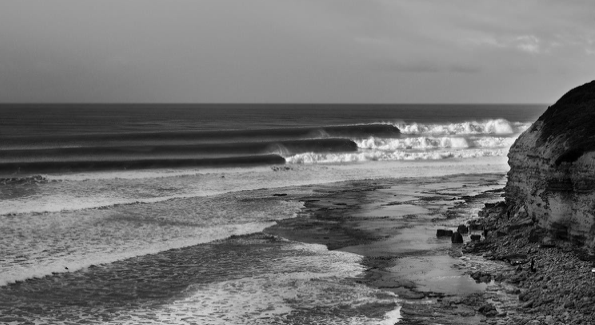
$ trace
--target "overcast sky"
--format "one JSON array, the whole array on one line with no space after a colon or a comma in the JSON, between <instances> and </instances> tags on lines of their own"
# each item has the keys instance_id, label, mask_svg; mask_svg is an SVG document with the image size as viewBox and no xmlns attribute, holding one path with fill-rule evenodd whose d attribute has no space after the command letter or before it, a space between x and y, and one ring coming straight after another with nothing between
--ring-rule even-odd
<instances>
[{"instance_id":1,"label":"overcast sky","mask_svg":"<svg viewBox=\"0 0 595 325\"><path fill-rule=\"evenodd\" d=\"M94 0L1 0L0 5L0 102L184 102L188 103L241 102L276 103L290 102L328 103L552 103L571 88L595 79L595 1L525 0L167 0Z\"/></svg>"}]
</instances>

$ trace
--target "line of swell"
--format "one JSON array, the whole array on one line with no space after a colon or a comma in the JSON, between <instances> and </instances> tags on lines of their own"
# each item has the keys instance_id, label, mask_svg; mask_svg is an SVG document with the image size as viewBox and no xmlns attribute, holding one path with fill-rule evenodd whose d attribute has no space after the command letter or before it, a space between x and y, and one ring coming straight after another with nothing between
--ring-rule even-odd
<instances>
[{"instance_id":1,"label":"line of swell","mask_svg":"<svg viewBox=\"0 0 595 325\"><path fill-rule=\"evenodd\" d=\"M169 168L190 167L218 167L222 166L226 167L258 165L274 165L285 164L285 159L280 155L265 155L217 158L197 159L147 159L133 160L71 161L20 162L4 163L0 163L0 172L7 173L30 173L53 172L72 172L89 171L112 170L143 169Z\"/></svg>"},{"instance_id":2,"label":"line of swell","mask_svg":"<svg viewBox=\"0 0 595 325\"><path fill-rule=\"evenodd\" d=\"M1 149L27 149L61 147L96 146L112 146L149 143L153 145L167 143L192 143L237 142L312 139L317 138L358 138L374 136L381 137L398 137L401 133L396 126L387 124L363 124L359 125L328 126L316 127L261 129L181 132L126 133L112 134L80 134L68 136L51 136L42 138L22 136L2 137Z\"/></svg>"},{"instance_id":3,"label":"line of swell","mask_svg":"<svg viewBox=\"0 0 595 325\"><path fill-rule=\"evenodd\" d=\"M266 142L230 143L220 143L185 145L141 146L93 147L32 149L26 150L22 149L0 150L0 163L19 162L54 161L116 160L156 159L161 158L216 158L272 154L289 155L307 152L347 152L356 151L358 147L355 142L347 139L336 139L320 139Z\"/></svg>"}]
</instances>

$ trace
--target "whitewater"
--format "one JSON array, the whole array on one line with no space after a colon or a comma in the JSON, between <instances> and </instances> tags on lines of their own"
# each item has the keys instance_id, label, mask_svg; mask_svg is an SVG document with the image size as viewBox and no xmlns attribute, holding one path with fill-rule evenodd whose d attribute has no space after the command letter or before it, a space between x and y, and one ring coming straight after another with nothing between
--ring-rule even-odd
<instances>
[{"instance_id":1,"label":"whitewater","mask_svg":"<svg viewBox=\"0 0 595 325\"><path fill-rule=\"evenodd\" d=\"M264 207L253 215L240 209L201 218L197 221L193 211L201 211L201 202L215 196L222 200L235 192L326 183L348 180L399 177L439 176L463 173L507 172L506 153L520 132L528 128L530 124L513 123L500 119L479 123L474 121L447 125L417 124L396 124L405 136L401 138L351 138L359 146L355 153L306 153L286 156L287 165L281 168L264 166L225 168L130 170L36 175L19 178L4 178L0 200L0 215L5 233L19 235L2 236L0 243L5 257L0 263L0 285L14 281L63 271L66 264L73 271L95 263L105 263L140 255L222 239L230 236L257 232L271 225L274 220L293 217L299 212L300 205ZM136 235L105 229L97 220L116 215L160 214L162 209L167 211L166 222L193 220L193 230L182 229L169 233L170 229L148 227ZM57 255L51 252L61 250L68 253ZM166 243L160 238L168 238Z\"/></svg>"},{"instance_id":2,"label":"whitewater","mask_svg":"<svg viewBox=\"0 0 595 325\"><path fill-rule=\"evenodd\" d=\"M109 121L93 120L102 107L77 108L83 113L73 120L66 117L71 111L49 113L43 108L0 109L0 115L21 121L19 125L1 125L6 119L0 118L0 167L4 163L0 177L0 289L24 280L85 272L98 265L109 267L123 263L134 269L132 261L186 248L201 249L220 247L222 256L235 256L237 247L250 251L267 243L249 240L228 246L239 235L257 234L281 220L299 217L304 203L270 198L279 193L308 195L312 185L353 180L440 176L462 174L504 173L508 170L506 154L518 135L528 129L540 107L484 107L483 111L462 106L445 112L439 106L417 111L409 107L334 106L314 109L286 107L255 108L225 107L218 112L194 107L176 107L177 117L173 120L166 107L148 108L142 113L134 108L123 108ZM275 261L275 272L269 266L232 278L216 278L189 287L193 293L162 310L162 314L198 315L197 303L206 323L217 323L217 308L224 308L237 323L246 323L246 315L271 307L268 324L292 310L311 307L287 302L296 282L306 285L298 295L319 295L330 307L336 302L324 290L345 291L344 303L356 305L370 302L392 306L386 317L398 318L397 297L374 298L378 293L364 286L347 285L340 279L355 276L363 270L358 255L328 251L324 246L288 243L273 254L268 248L234 266L212 257L210 273L223 274L233 268L245 268L266 257ZM232 304L243 305L247 313L234 312ZM251 296L242 298L233 292L254 292ZM318 286L308 286L312 278L321 281ZM352 319L353 324L369 323L362 319ZM229 122L244 118L243 126ZM134 313L151 313L143 307ZM361 301L350 301L353 295L361 297ZM288 270L293 270L290 276L279 276ZM167 317L154 323L169 323ZM59 323L49 317L44 323Z\"/></svg>"}]
</instances>

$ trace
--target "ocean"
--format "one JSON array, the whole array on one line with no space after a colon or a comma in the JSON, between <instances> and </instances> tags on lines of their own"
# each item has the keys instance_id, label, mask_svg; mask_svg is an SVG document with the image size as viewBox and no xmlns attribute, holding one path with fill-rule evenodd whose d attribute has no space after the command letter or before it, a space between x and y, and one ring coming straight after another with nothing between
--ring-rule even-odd
<instances>
[{"instance_id":1,"label":"ocean","mask_svg":"<svg viewBox=\"0 0 595 325\"><path fill-rule=\"evenodd\" d=\"M506 154L517 137L546 109L546 105L255 105L0 105L0 321L17 324L31 323L190 324L392 324L398 312L398 296L353 280L365 270L361 255L309 241L290 240L266 231L282 221L303 216L306 200L289 200L316 195L316 185L359 180L424 178L463 174L503 174L507 171ZM364 307L376 304L380 309Z\"/></svg>"}]
</instances>

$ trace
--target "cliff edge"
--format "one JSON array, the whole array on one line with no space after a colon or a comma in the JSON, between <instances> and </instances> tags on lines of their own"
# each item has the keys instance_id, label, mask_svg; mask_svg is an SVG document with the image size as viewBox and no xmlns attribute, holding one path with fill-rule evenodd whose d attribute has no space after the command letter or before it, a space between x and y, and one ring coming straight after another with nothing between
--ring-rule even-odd
<instances>
[{"instance_id":1,"label":"cliff edge","mask_svg":"<svg viewBox=\"0 0 595 325\"><path fill-rule=\"evenodd\" d=\"M537 222L539 226L550 230L553 236L561 239L573 241L590 249L595 249L595 80L569 91L553 105L527 130L518 138L511 148L508 155L510 168L505 193L509 216L516 214L526 214Z\"/></svg>"}]
</instances>

